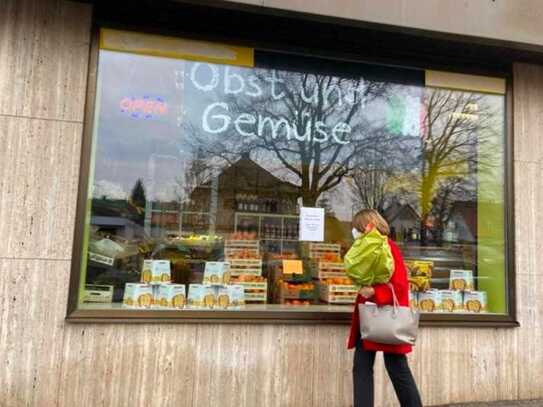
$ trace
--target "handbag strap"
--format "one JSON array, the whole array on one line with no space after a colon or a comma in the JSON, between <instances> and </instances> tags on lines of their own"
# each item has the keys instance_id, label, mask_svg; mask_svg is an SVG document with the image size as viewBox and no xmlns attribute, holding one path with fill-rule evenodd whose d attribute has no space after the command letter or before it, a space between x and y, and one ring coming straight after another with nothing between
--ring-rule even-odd
<instances>
[{"instance_id":1,"label":"handbag strap","mask_svg":"<svg viewBox=\"0 0 543 407\"><path fill-rule=\"evenodd\" d=\"M393 285L390 282L387 284L391 291L393 299L393 303L394 309L396 312L399 307L399 302L396 295Z\"/></svg>"}]
</instances>

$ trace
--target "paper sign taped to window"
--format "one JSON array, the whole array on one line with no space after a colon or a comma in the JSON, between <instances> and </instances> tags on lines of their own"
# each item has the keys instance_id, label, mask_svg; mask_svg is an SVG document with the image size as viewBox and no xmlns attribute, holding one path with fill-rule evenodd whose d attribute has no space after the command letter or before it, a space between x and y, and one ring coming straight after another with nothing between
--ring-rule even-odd
<instances>
[{"instance_id":1,"label":"paper sign taped to window","mask_svg":"<svg viewBox=\"0 0 543 407\"><path fill-rule=\"evenodd\" d=\"M324 241L324 221L325 213L324 208L317 208L301 207L300 210L300 241L315 241L320 242Z\"/></svg>"}]
</instances>

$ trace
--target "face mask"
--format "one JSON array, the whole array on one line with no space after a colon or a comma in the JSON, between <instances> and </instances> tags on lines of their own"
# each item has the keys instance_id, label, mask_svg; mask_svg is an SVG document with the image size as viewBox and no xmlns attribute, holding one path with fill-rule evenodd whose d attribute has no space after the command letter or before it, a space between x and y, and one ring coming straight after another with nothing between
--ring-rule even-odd
<instances>
[{"instance_id":1,"label":"face mask","mask_svg":"<svg viewBox=\"0 0 543 407\"><path fill-rule=\"evenodd\" d=\"M355 228L353 228L352 231L352 235L355 240L362 236L363 234L363 233L359 231Z\"/></svg>"}]
</instances>

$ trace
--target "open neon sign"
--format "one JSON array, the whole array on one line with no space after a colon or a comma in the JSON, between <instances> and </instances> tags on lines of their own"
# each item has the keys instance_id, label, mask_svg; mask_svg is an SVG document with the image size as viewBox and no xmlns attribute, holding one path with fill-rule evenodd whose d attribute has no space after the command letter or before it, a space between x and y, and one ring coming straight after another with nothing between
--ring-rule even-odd
<instances>
[{"instance_id":1,"label":"open neon sign","mask_svg":"<svg viewBox=\"0 0 543 407\"><path fill-rule=\"evenodd\" d=\"M168 111L168 107L164 100L160 97L145 96L141 97L125 97L120 101L119 105L122 113L126 114L133 118L147 120L166 115Z\"/></svg>"}]
</instances>

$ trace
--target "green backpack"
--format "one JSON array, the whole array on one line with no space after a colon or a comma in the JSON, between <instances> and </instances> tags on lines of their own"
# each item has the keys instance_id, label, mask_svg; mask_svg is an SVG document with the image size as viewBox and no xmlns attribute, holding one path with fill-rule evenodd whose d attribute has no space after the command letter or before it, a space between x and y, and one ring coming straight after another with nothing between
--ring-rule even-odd
<instances>
[{"instance_id":1,"label":"green backpack","mask_svg":"<svg viewBox=\"0 0 543 407\"><path fill-rule=\"evenodd\" d=\"M352 246L345 256L344 261L347 275L358 287L371 286L378 284L388 283L394 271L394 262L389 244L387 236L381 234L375 227L374 229L355 240Z\"/></svg>"}]
</instances>

